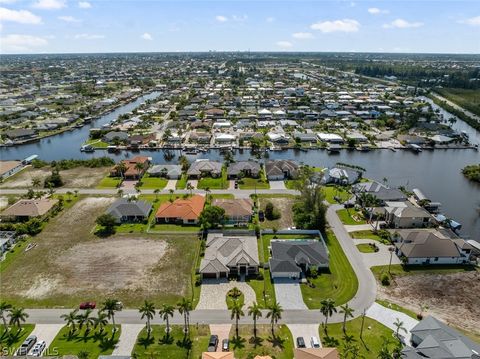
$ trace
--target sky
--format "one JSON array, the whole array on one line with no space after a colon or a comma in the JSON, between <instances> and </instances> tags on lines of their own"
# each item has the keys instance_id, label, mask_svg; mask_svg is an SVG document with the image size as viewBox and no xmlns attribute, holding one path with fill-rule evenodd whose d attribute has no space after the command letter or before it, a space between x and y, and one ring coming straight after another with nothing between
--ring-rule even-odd
<instances>
[{"instance_id":1,"label":"sky","mask_svg":"<svg viewBox=\"0 0 480 359\"><path fill-rule=\"evenodd\" d=\"M480 0L458 1L439 1L387 0L377 1L355 0L309 0L283 1L266 0L260 1L230 0L205 1L201 0L181 1L152 0L147 1L113 0L0 0L0 52L4 54L13 53L81 53L124 52L226 51L286 51L351 52L450 53L480 53Z\"/></svg>"}]
</instances>

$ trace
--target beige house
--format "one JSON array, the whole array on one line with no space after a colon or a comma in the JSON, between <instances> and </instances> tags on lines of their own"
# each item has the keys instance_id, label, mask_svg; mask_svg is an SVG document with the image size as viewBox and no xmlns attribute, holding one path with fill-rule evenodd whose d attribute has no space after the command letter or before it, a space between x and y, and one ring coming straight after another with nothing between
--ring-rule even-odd
<instances>
[{"instance_id":1,"label":"beige house","mask_svg":"<svg viewBox=\"0 0 480 359\"><path fill-rule=\"evenodd\" d=\"M58 202L58 200L54 199L24 199L20 200L11 206L6 209L1 213L1 217L4 218L17 221L24 221L28 220L32 218L42 218L47 215Z\"/></svg>"},{"instance_id":2,"label":"beige house","mask_svg":"<svg viewBox=\"0 0 480 359\"><path fill-rule=\"evenodd\" d=\"M212 203L213 206L217 206L223 208L225 212L226 224L235 225L247 225L251 221L253 209L253 201L250 199L214 199Z\"/></svg>"},{"instance_id":3,"label":"beige house","mask_svg":"<svg viewBox=\"0 0 480 359\"><path fill-rule=\"evenodd\" d=\"M423 208L414 205L408 201L403 201L401 202L386 202L385 211L385 220L388 225L393 228L421 228L428 227L432 218L431 214Z\"/></svg>"},{"instance_id":4,"label":"beige house","mask_svg":"<svg viewBox=\"0 0 480 359\"><path fill-rule=\"evenodd\" d=\"M297 359L340 359L339 354L337 348L296 348L294 351L294 358Z\"/></svg>"}]
</instances>

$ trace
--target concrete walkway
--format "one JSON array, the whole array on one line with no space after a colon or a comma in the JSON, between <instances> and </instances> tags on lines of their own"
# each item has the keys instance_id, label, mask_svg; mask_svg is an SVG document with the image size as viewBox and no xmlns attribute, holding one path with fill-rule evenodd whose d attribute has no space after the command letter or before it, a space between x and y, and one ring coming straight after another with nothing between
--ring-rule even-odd
<instances>
[{"instance_id":1,"label":"concrete walkway","mask_svg":"<svg viewBox=\"0 0 480 359\"><path fill-rule=\"evenodd\" d=\"M176 188L176 186L177 180L168 180L168 181L164 189L165 190L171 190L169 189L175 190Z\"/></svg>"},{"instance_id":2,"label":"concrete walkway","mask_svg":"<svg viewBox=\"0 0 480 359\"><path fill-rule=\"evenodd\" d=\"M404 337L404 343L410 343L411 334L410 331L414 326L418 324L418 320L414 319L406 314L387 308L375 302L367 310L365 315L381 323L389 328L395 332L396 328L394 322L398 319L403 322L403 327L407 330L407 334L401 330L399 334Z\"/></svg>"},{"instance_id":3,"label":"concrete walkway","mask_svg":"<svg viewBox=\"0 0 480 359\"><path fill-rule=\"evenodd\" d=\"M222 341L225 339L229 339L229 334L231 330L232 326L231 324L213 324L209 326L210 328L210 334L213 335L217 335L218 337L218 343L217 352L221 352L222 350Z\"/></svg>"},{"instance_id":4,"label":"concrete walkway","mask_svg":"<svg viewBox=\"0 0 480 359\"><path fill-rule=\"evenodd\" d=\"M52 343L60 330L64 327L64 324L36 324L33 330L30 335L34 335L37 337L37 341L45 341L46 343L46 348L50 348L49 347Z\"/></svg>"},{"instance_id":5,"label":"concrete walkway","mask_svg":"<svg viewBox=\"0 0 480 359\"><path fill-rule=\"evenodd\" d=\"M294 347L297 348L297 337L303 337L307 348L311 347L311 337L314 336L320 341L319 330L319 324L287 324L288 327L292 335L294 343Z\"/></svg>"},{"instance_id":6,"label":"concrete walkway","mask_svg":"<svg viewBox=\"0 0 480 359\"><path fill-rule=\"evenodd\" d=\"M276 299L283 309L298 309L303 310L308 309L303 300L299 281L285 278L286 279L274 279L274 286Z\"/></svg>"},{"instance_id":7,"label":"concrete walkway","mask_svg":"<svg viewBox=\"0 0 480 359\"><path fill-rule=\"evenodd\" d=\"M361 224L357 225L344 225L345 228L347 232L351 232L367 230L372 230L374 229L374 225L370 224Z\"/></svg>"},{"instance_id":8,"label":"concrete walkway","mask_svg":"<svg viewBox=\"0 0 480 359\"><path fill-rule=\"evenodd\" d=\"M121 331L119 341L113 351L112 355L125 356L130 356L133 350L137 340L137 338L142 329L145 328L145 324L122 324L121 327Z\"/></svg>"},{"instance_id":9,"label":"concrete walkway","mask_svg":"<svg viewBox=\"0 0 480 359\"><path fill-rule=\"evenodd\" d=\"M368 239L353 239L355 245L362 244L374 243L379 249L379 251L374 253L364 253L360 252L365 264L369 267L378 266L388 265L390 261L390 255L391 253L388 248L392 246L385 245L374 240ZM401 264L401 261L394 252L392 255L392 264Z\"/></svg>"},{"instance_id":10,"label":"concrete walkway","mask_svg":"<svg viewBox=\"0 0 480 359\"><path fill-rule=\"evenodd\" d=\"M246 308L256 301L256 296L254 291L246 282L233 281L229 281L225 279L215 280L217 279L206 279L202 282L199 302L196 307L195 310L204 309L220 309L227 310L226 297L229 290L236 287L244 294L244 308Z\"/></svg>"}]
</instances>

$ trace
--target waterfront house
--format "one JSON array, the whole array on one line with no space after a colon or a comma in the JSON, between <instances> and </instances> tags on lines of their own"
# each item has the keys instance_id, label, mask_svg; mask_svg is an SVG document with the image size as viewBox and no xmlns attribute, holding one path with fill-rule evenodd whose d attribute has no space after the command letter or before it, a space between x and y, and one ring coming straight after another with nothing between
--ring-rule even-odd
<instances>
[{"instance_id":1,"label":"waterfront house","mask_svg":"<svg viewBox=\"0 0 480 359\"><path fill-rule=\"evenodd\" d=\"M216 206L224 209L225 213L225 224L242 226L247 224L251 221L252 217L253 209L254 205L252 200L248 198L244 198L240 199L214 199L212 203L213 206Z\"/></svg>"},{"instance_id":2,"label":"waterfront house","mask_svg":"<svg viewBox=\"0 0 480 359\"><path fill-rule=\"evenodd\" d=\"M179 165L168 165L164 164L166 165L155 165L148 169L147 172L151 177L164 177L170 179L178 179L181 177L182 173L182 167Z\"/></svg>"},{"instance_id":3,"label":"waterfront house","mask_svg":"<svg viewBox=\"0 0 480 359\"><path fill-rule=\"evenodd\" d=\"M254 276L258 274L259 261L258 252L257 239L255 235L237 236L232 236L221 233L209 233L207 237L205 255L200 264L200 273L203 278L226 278L230 275L239 275Z\"/></svg>"},{"instance_id":4,"label":"waterfront house","mask_svg":"<svg viewBox=\"0 0 480 359\"><path fill-rule=\"evenodd\" d=\"M355 183L359 181L362 176L362 172L348 167L340 166L335 167L331 168L326 171L323 177L323 182L328 184L331 183L345 185L350 185Z\"/></svg>"},{"instance_id":5,"label":"waterfront house","mask_svg":"<svg viewBox=\"0 0 480 359\"><path fill-rule=\"evenodd\" d=\"M299 167L297 163L293 161L289 160L268 160L265 164L265 169L268 180L276 180L293 179L298 176Z\"/></svg>"},{"instance_id":6,"label":"waterfront house","mask_svg":"<svg viewBox=\"0 0 480 359\"><path fill-rule=\"evenodd\" d=\"M468 242L454 234L453 232L447 229L401 229L394 232L393 237L396 253L400 258L404 258L406 264L413 265L426 265L433 264L437 265L446 264L466 264L470 263L470 258L473 248Z\"/></svg>"},{"instance_id":7,"label":"waterfront house","mask_svg":"<svg viewBox=\"0 0 480 359\"><path fill-rule=\"evenodd\" d=\"M143 156L137 156L131 159L122 160L121 163L125 164L125 171L122 173L120 172L121 168L119 165L115 166L110 173L110 176L115 177L121 177L127 180L138 180L144 175L148 168L150 164L150 158Z\"/></svg>"},{"instance_id":8,"label":"waterfront house","mask_svg":"<svg viewBox=\"0 0 480 359\"><path fill-rule=\"evenodd\" d=\"M352 187L352 191L357 195L361 193L365 193L372 194L381 204L385 204L386 201L407 201L407 196L403 192L397 189L393 189L386 186L376 181L370 182L364 182L356 184Z\"/></svg>"},{"instance_id":9,"label":"waterfront house","mask_svg":"<svg viewBox=\"0 0 480 359\"><path fill-rule=\"evenodd\" d=\"M250 161L240 161L238 162L232 163L228 166L227 171L227 175L229 179L244 177L258 178L260 174L261 168L260 164L258 162Z\"/></svg>"},{"instance_id":10,"label":"waterfront house","mask_svg":"<svg viewBox=\"0 0 480 359\"><path fill-rule=\"evenodd\" d=\"M205 197L200 195L196 195L186 198L179 198L172 202L166 202L161 204L155 216L157 224L158 223L193 224L197 224L201 213L205 204Z\"/></svg>"},{"instance_id":11,"label":"waterfront house","mask_svg":"<svg viewBox=\"0 0 480 359\"><path fill-rule=\"evenodd\" d=\"M415 205L408 201L394 202L387 201L385 204L385 222L392 228L419 228L428 227L432 220L431 214L423 208Z\"/></svg>"},{"instance_id":12,"label":"waterfront house","mask_svg":"<svg viewBox=\"0 0 480 359\"><path fill-rule=\"evenodd\" d=\"M222 167L223 167L222 163L205 159L201 159L192 163L187 171L188 178L199 178L207 176L214 177L220 177L222 172Z\"/></svg>"},{"instance_id":13,"label":"waterfront house","mask_svg":"<svg viewBox=\"0 0 480 359\"><path fill-rule=\"evenodd\" d=\"M116 219L117 223L121 223L142 222L147 220L150 213L152 209L152 205L148 202L139 200L139 201L130 200L125 198L122 198L115 201L106 211L106 213L112 215Z\"/></svg>"},{"instance_id":14,"label":"waterfront house","mask_svg":"<svg viewBox=\"0 0 480 359\"><path fill-rule=\"evenodd\" d=\"M46 217L59 201L55 199L42 198L40 199L22 199L17 202L6 209L1 213L0 217L4 219L16 221L26 221L32 218L37 218L42 219Z\"/></svg>"},{"instance_id":15,"label":"waterfront house","mask_svg":"<svg viewBox=\"0 0 480 359\"><path fill-rule=\"evenodd\" d=\"M116 141L121 142L125 142L127 141L129 137L128 133L120 131L110 131L103 136L103 141L109 143L115 142Z\"/></svg>"},{"instance_id":16,"label":"waterfront house","mask_svg":"<svg viewBox=\"0 0 480 359\"><path fill-rule=\"evenodd\" d=\"M0 161L0 178L3 180L9 177L23 169L24 167L21 161Z\"/></svg>"},{"instance_id":17,"label":"waterfront house","mask_svg":"<svg viewBox=\"0 0 480 359\"><path fill-rule=\"evenodd\" d=\"M35 137L36 133L36 131L32 129L11 129L13 130L8 130L4 133L6 137L10 139L10 140L17 141L27 140Z\"/></svg>"},{"instance_id":18,"label":"waterfront house","mask_svg":"<svg viewBox=\"0 0 480 359\"><path fill-rule=\"evenodd\" d=\"M310 269L329 268L329 256L328 251L323 240L272 240L270 244L271 248L271 257L269 261L270 270L272 278L288 278L299 279L307 274Z\"/></svg>"}]
</instances>

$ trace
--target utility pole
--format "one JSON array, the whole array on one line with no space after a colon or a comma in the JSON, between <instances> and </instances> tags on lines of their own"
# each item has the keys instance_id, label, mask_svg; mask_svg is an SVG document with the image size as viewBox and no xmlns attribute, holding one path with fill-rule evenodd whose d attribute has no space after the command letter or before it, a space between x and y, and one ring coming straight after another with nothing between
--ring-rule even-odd
<instances>
[{"instance_id":1,"label":"utility pole","mask_svg":"<svg viewBox=\"0 0 480 359\"><path fill-rule=\"evenodd\" d=\"M362 313L361 331L360 332L360 339L362 339L364 324L365 314L366 316L366 310L364 309Z\"/></svg>"}]
</instances>

